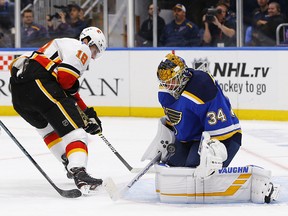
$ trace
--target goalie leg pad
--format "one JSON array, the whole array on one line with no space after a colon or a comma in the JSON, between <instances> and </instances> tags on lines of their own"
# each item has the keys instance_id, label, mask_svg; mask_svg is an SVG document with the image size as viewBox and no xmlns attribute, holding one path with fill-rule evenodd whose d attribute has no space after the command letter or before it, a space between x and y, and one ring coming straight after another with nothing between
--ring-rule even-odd
<instances>
[{"instance_id":1,"label":"goalie leg pad","mask_svg":"<svg viewBox=\"0 0 288 216\"><path fill-rule=\"evenodd\" d=\"M268 202L269 194L271 197L272 193L274 193L270 190L273 190L273 184L270 184L271 175L271 171L263 169L259 167L253 167L252 172L251 194L251 201L254 203L261 203ZM271 191L271 195L270 194Z\"/></svg>"},{"instance_id":2,"label":"goalie leg pad","mask_svg":"<svg viewBox=\"0 0 288 216\"><path fill-rule=\"evenodd\" d=\"M271 172L261 168L252 166L238 167L224 167L208 177L203 178L201 179L194 177L195 168L179 167L169 167L157 164L155 167L156 173L155 184L156 190L161 202L170 203L241 203L245 202L262 203L272 201L277 199L279 192L279 185L274 185L270 182Z\"/></svg>"}]
</instances>

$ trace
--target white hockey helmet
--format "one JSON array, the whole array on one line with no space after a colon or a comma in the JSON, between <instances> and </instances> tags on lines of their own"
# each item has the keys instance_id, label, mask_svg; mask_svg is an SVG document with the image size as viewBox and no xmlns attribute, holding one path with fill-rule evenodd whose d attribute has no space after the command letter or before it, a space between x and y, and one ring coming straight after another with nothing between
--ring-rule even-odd
<instances>
[{"instance_id":1,"label":"white hockey helmet","mask_svg":"<svg viewBox=\"0 0 288 216\"><path fill-rule=\"evenodd\" d=\"M106 49L107 48L106 39L103 33L99 28L95 27L88 27L84 29L83 29L80 35L79 40L82 41L86 38L88 39L88 44L87 44L89 47L95 45L99 49L99 53L97 54L96 58L100 57L104 52Z\"/></svg>"}]
</instances>

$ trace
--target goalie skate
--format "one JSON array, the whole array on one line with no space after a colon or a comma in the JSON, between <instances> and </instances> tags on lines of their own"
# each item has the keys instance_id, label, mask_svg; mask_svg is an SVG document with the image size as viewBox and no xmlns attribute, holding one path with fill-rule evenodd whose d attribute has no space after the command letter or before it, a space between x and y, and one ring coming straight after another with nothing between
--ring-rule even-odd
<instances>
[{"instance_id":1,"label":"goalie skate","mask_svg":"<svg viewBox=\"0 0 288 216\"><path fill-rule=\"evenodd\" d=\"M102 179L97 179L92 177L88 174L87 173L84 167L79 167L81 168L75 167L77 168L72 168L71 171L73 175L75 183L78 189L80 189L82 193L87 195L88 194L95 191L98 186L102 185Z\"/></svg>"},{"instance_id":2,"label":"goalie skate","mask_svg":"<svg viewBox=\"0 0 288 216\"><path fill-rule=\"evenodd\" d=\"M278 198L280 189L280 185L278 184L272 184L270 181L269 185L268 194L269 195L265 196L265 203L270 203L272 201L276 201Z\"/></svg>"}]
</instances>

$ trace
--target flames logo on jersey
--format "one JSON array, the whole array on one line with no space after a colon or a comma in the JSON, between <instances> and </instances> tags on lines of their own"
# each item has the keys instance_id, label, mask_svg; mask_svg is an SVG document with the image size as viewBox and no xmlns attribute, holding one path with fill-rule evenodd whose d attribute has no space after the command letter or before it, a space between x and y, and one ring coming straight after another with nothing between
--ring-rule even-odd
<instances>
[{"instance_id":1,"label":"flames logo on jersey","mask_svg":"<svg viewBox=\"0 0 288 216\"><path fill-rule=\"evenodd\" d=\"M182 118L182 112L181 112L167 108L165 108L165 113L171 122L173 126L177 125L181 120Z\"/></svg>"},{"instance_id":2,"label":"flames logo on jersey","mask_svg":"<svg viewBox=\"0 0 288 216\"><path fill-rule=\"evenodd\" d=\"M207 58L204 59L200 58L201 59L196 60L198 59L194 59L194 61L192 63L192 68L194 68L196 70L201 70L205 72L210 73L209 66L209 62Z\"/></svg>"}]
</instances>

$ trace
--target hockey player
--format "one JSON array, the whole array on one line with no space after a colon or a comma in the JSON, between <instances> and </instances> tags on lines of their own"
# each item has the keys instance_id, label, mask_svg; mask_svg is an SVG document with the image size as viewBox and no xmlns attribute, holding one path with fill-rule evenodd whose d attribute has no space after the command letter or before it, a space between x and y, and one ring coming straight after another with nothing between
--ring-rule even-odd
<instances>
[{"instance_id":1,"label":"hockey player","mask_svg":"<svg viewBox=\"0 0 288 216\"><path fill-rule=\"evenodd\" d=\"M158 95L159 101L163 108L166 115L160 119L156 136L144 154L142 160L154 158L161 151L161 160L164 166L156 165L156 191L159 193L161 200L171 202L182 202L191 203L200 202L246 201L251 200L258 203L269 202L277 196L272 183L270 183L270 172L256 167L249 167L232 169L232 174L227 177L227 168L241 146L241 127L238 119L232 110L229 100L223 93L220 87L211 74L198 70L192 68L188 68L184 60L180 57L170 53L160 62L157 72L157 76L160 83Z\"/></svg>"},{"instance_id":2,"label":"hockey player","mask_svg":"<svg viewBox=\"0 0 288 216\"><path fill-rule=\"evenodd\" d=\"M87 174L86 169L88 154L88 148L87 133L94 135L102 132L101 122L93 108L87 106L80 96L79 91L79 78L87 68L91 59L97 59L103 54L106 48L106 40L104 35L100 29L96 27L90 27L83 29L79 39L63 38L55 39L49 42L30 55L23 55L16 59L10 66L11 76L10 81L13 107L20 116L37 129L47 146L58 160L64 164L67 171L67 178L73 178L77 187L85 194L95 190L98 186L102 184L102 179L96 179Z\"/></svg>"},{"instance_id":3,"label":"hockey player","mask_svg":"<svg viewBox=\"0 0 288 216\"><path fill-rule=\"evenodd\" d=\"M185 62L182 58L171 53L167 55L158 68L157 74L160 84L158 96L159 101L163 108L166 115L162 121L166 126L171 128L175 135L175 144L176 150L175 154L166 161L170 166L195 167L199 165L200 161L200 157L198 154L198 150L202 133L204 131L208 132L212 138L222 142L220 143L225 146L225 151L221 152L223 157L223 167L228 166L239 149L241 145L241 129L238 118L233 112L228 98L224 96L223 92L212 76L208 73L190 68L188 68Z\"/></svg>"}]
</instances>

